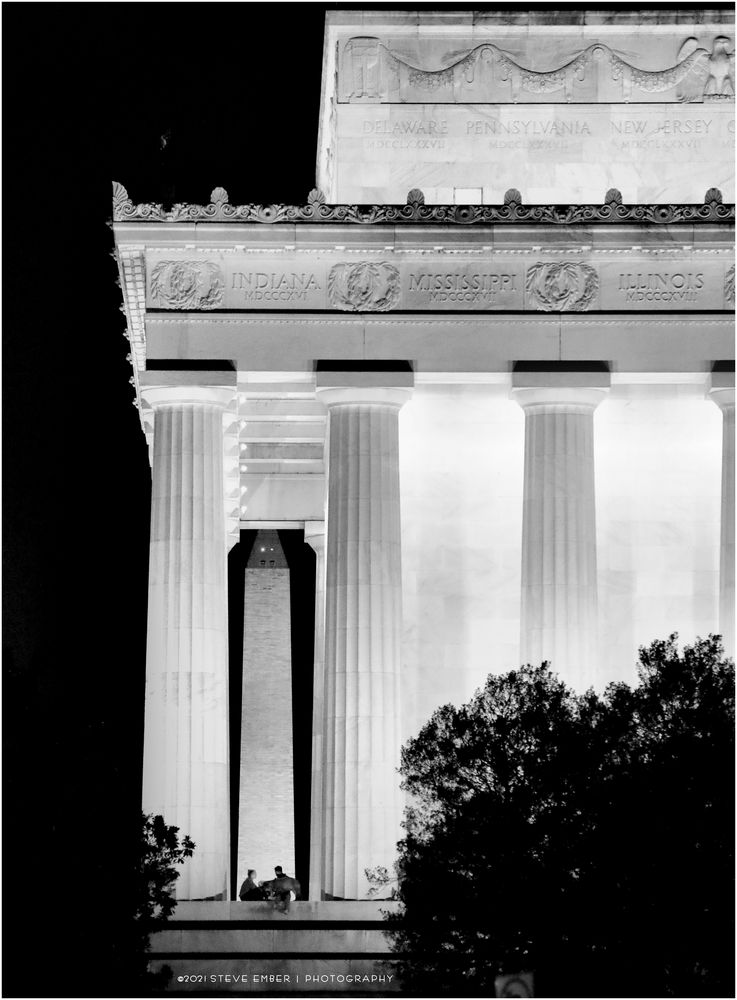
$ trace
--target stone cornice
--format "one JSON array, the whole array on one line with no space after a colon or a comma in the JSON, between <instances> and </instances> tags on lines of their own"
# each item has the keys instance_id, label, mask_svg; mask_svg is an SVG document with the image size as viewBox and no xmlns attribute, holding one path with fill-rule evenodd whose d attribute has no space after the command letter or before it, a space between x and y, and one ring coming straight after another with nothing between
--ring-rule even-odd
<instances>
[{"instance_id":1,"label":"stone cornice","mask_svg":"<svg viewBox=\"0 0 737 1000\"><path fill-rule=\"evenodd\" d=\"M560 7L554 10L528 9L506 5L490 10L431 10L432 24L447 30L448 26L471 28L479 25L524 27L538 25L547 27L594 25L598 26L639 25L646 24L651 26L711 23L730 25L734 23L733 6L726 4L711 4L704 6L690 6L677 9L649 6L615 9L593 6ZM327 26L351 26L363 29L373 28L376 24L392 26L392 30L416 31L419 20L419 11L412 20L407 10L382 10L339 10L326 12ZM422 11L423 21L428 19L428 12Z\"/></svg>"},{"instance_id":2,"label":"stone cornice","mask_svg":"<svg viewBox=\"0 0 737 1000\"><path fill-rule=\"evenodd\" d=\"M727 223L735 221L734 204L724 204L721 193L717 188L708 189L703 204L650 204L624 205L620 191L609 189L601 205L524 205L519 191L513 189L507 192L503 205L426 205L422 192L417 189L410 191L405 205L328 205L319 189L311 191L305 206L275 205L231 205L224 187L214 188L208 205L177 203L167 210L159 203L133 203L123 185L113 182L113 222L178 223L253 223L269 225L282 224L352 224L367 226L387 224L434 225L452 226L522 224L561 226L603 224L651 224L655 225Z\"/></svg>"}]
</instances>

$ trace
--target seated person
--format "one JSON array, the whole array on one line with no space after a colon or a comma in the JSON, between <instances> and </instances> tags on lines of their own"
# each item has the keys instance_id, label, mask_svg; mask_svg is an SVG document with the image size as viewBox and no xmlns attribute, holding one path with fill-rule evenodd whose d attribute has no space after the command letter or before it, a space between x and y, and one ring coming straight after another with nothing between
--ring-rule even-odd
<instances>
[{"instance_id":1,"label":"seated person","mask_svg":"<svg viewBox=\"0 0 737 1000\"><path fill-rule=\"evenodd\" d=\"M266 891L257 884L257 871L250 869L246 878L242 884L239 893L239 898L243 901L253 901L264 900L268 898Z\"/></svg>"},{"instance_id":2,"label":"seated person","mask_svg":"<svg viewBox=\"0 0 737 1000\"><path fill-rule=\"evenodd\" d=\"M290 877L284 874L282 866L275 866L275 879L262 883L263 888L269 891L272 898L276 901L281 904L281 908L287 909L292 898L297 899L301 896L301 887L299 881L295 878Z\"/></svg>"}]
</instances>

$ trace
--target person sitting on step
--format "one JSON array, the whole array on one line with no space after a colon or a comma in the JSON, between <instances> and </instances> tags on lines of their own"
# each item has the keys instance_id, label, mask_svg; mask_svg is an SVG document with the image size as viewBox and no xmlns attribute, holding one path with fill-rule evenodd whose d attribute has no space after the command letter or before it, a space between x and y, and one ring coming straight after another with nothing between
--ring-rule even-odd
<instances>
[{"instance_id":1,"label":"person sitting on step","mask_svg":"<svg viewBox=\"0 0 737 1000\"><path fill-rule=\"evenodd\" d=\"M239 896L240 900L245 901L257 901L267 899L267 892L257 884L257 871L249 868L247 877L242 884L240 889Z\"/></svg>"}]
</instances>

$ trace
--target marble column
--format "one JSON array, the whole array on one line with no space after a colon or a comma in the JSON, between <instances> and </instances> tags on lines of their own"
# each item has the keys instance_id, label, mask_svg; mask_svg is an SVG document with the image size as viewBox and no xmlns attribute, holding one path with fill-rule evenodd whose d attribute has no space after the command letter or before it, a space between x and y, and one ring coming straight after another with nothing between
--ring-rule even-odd
<instances>
[{"instance_id":1,"label":"marble column","mask_svg":"<svg viewBox=\"0 0 737 1000\"><path fill-rule=\"evenodd\" d=\"M229 898L228 674L226 538L223 459L225 410L235 396L229 375L215 373L149 372L142 392L154 415L153 477L150 553L144 749L143 810L158 815L195 841L194 857L185 863L176 884L177 899ZM162 384L168 378L178 384Z\"/></svg>"},{"instance_id":2,"label":"marble column","mask_svg":"<svg viewBox=\"0 0 737 1000\"><path fill-rule=\"evenodd\" d=\"M599 665L597 634L597 578L593 422L594 410L604 397L609 383L608 372L533 372L527 371L513 374L513 396L525 411L525 443L523 509L521 630L520 662L538 665L546 659L565 682L580 692L598 683Z\"/></svg>"},{"instance_id":3,"label":"marble column","mask_svg":"<svg viewBox=\"0 0 737 1000\"><path fill-rule=\"evenodd\" d=\"M325 631L325 522L305 522L304 541L312 547L316 555L314 651L312 745L309 884L309 899L318 901L322 899L323 792L322 770L323 738Z\"/></svg>"},{"instance_id":4,"label":"marble column","mask_svg":"<svg viewBox=\"0 0 737 1000\"><path fill-rule=\"evenodd\" d=\"M323 888L327 897L353 899L368 898L369 885L364 870L384 866L391 870L401 829L401 804L398 773L400 742L401 549L398 425L399 410L411 394L412 373L332 373L318 373L318 396L329 407L329 469L326 580L325 690L323 752Z\"/></svg>"},{"instance_id":5,"label":"marble column","mask_svg":"<svg viewBox=\"0 0 737 1000\"><path fill-rule=\"evenodd\" d=\"M719 619L719 629L722 635L726 656L735 657L735 390L733 373L713 372L710 381L709 396L719 407L723 415L722 449L721 500Z\"/></svg>"}]
</instances>

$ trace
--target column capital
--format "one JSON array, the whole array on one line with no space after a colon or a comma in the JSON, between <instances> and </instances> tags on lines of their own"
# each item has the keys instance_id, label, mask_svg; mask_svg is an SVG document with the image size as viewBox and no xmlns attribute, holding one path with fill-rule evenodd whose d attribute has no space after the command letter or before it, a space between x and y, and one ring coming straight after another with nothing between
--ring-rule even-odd
<instances>
[{"instance_id":1,"label":"column capital","mask_svg":"<svg viewBox=\"0 0 737 1000\"><path fill-rule=\"evenodd\" d=\"M536 368L531 364L521 363L513 370L511 396L525 409L531 406L569 406L595 408L603 399L610 388L611 378L609 371L602 364L597 368L584 369L577 366L569 368L562 364L553 363Z\"/></svg>"},{"instance_id":2,"label":"column capital","mask_svg":"<svg viewBox=\"0 0 737 1000\"><path fill-rule=\"evenodd\" d=\"M513 386L511 395L523 409L536 406L544 406L582 407L594 410L605 397L608 391L608 387L585 387L581 386L559 387L518 387Z\"/></svg>"},{"instance_id":3,"label":"column capital","mask_svg":"<svg viewBox=\"0 0 737 1000\"><path fill-rule=\"evenodd\" d=\"M316 378L316 396L329 408L340 405L361 404L378 404L400 408L410 399L414 383L414 374L409 371L318 371Z\"/></svg>"},{"instance_id":4,"label":"column capital","mask_svg":"<svg viewBox=\"0 0 737 1000\"><path fill-rule=\"evenodd\" d=\"M208 404L226 408L232 403L235 397L237 378L235 371L147 371L140 374L141 398L152 408L168 405L188 404Z\"/></svg>"},{"instance_id":5,"label":"column capital","mask_svg":"<svg viewBox=\"0 0 737 1000\"><path fill-rule=\"evenodd\" d=\"M326 534L325 521L306 521L304 525L304 541L316 551L324 549Z\"/></svg>"},{"instance_id":6,"label":"column capital","mask_svg":"<svg viewBox=\"0 0 737 1000\"><path fill-rule=\"evenodd\" d=\"M707 383L707 395L719 408L723 410L727 407L735 405L735 376L734 372L719 371L714 371L710 373Z\"/></svg>"}]
</instances>

